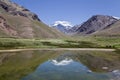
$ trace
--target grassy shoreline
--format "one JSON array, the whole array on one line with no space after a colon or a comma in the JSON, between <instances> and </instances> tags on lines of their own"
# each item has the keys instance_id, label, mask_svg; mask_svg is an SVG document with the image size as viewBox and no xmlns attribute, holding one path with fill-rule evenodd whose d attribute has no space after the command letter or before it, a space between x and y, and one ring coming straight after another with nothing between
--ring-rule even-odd
<instances>
[{"instance_id":1,"label":"grassy shoreline","mask_svg":"<svg viewBox=\"0 0 120 80\"><path fill-rule=\"evenodd\" d=\"M66 39L23 39L7 38L0 38L0 47L1 51L3 49L17 49L32 48L107 48L116 49L120 48L120 38L103 37L79 37L81 38L77 38L73 39L74 38Z\"/></svg>"}]
</instances>

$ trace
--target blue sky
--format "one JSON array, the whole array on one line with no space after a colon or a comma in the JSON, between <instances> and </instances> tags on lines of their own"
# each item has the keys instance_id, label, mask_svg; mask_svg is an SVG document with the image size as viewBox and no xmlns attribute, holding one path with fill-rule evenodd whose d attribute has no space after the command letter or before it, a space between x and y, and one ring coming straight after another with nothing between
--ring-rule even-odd
<instances>
[{"instance_id":1,"label":"blue sky","mask_svg":"<svg viewBox=\"0 0 120 80\"><path fill-rule=\"evenodd\" d=\"M25 7L26 8L27 8L38 15L41 20L45 23L49 25L50 24L54 23L54 22L59 20L68 21L72 23L73 25L80 24L85 21L93 15L99 14L103 15L107 15L120 17L120 0L11 0Z\"/></svg>"}]
</instances>

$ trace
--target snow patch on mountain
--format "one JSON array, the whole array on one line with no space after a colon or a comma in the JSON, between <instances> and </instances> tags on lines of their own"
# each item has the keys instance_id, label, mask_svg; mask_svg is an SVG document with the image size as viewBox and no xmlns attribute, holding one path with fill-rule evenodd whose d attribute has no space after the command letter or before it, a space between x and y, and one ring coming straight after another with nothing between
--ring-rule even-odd
<instances>
[{"instance_id":1,"label":"snow patch on mountain","mask_svg":"<svg viewBox=\"0 0 120 80\"><path fill-rule=\"evenodd\" d=\"M120 18L120 17L112 16L114 18L119 20Z\"/></svg>"},{"instance_id":2,"label":"snow patch on mountain","mask_svg":"<svg viewBox=\"0 0 120 80\"><path fill-rule=\"evenodd\" d=\"M56 26L59 25L59 24L64 26L66 27L70 26L68 27L72 27L72 24L70 22L66 21L55 21L54 25L52 26Z\"/></svg>"},{"instance_id":3,"label":"snow patch on mountain","mask_svg":"<svg viewBox=\"0 0 120 80\"><path fill-rule=\"evenodd\" d=\"M71 23L67 21L55 21L55 22L51 27L55 28L60 31L66 34L68 34L70 29L73 27Z\"/></svg>"}]
</instances>

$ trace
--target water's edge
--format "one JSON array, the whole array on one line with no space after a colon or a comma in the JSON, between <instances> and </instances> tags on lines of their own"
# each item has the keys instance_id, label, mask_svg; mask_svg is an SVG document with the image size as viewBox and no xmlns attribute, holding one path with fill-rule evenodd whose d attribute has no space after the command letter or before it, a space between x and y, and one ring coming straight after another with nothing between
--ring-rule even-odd
<instances>
[{"instance_id":1,"label":"water's edge","mask_svg":"<svg viewBox=\"0 0 120 80\"><path fill-rule=\"evenodd\" d=\"M64 50L77 50L90 51L115 51L117 49L112 49L98 48L39 48L33 49L35 48L31 48L27 49L14 49L4 50L0 50L0 52L10 52L23 51L36 50L55 50L53 51L61 50L59 51Z\"/></svg>"}]
</instances>

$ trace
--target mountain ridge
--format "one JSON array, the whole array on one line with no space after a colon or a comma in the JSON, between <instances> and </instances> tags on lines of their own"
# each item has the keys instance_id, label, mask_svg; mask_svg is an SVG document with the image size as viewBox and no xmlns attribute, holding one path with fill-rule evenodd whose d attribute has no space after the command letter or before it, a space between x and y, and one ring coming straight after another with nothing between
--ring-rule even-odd
<instances>
[{"instance_id":1,"label":"mountain ridge","mask_svg":"<svg viewBox=\"0 0 120 80\"><path fill-rule=\"evenodd\" d=\"M54 24L52 27L55 28L60 31L68 35L77 35L82 36L94 34L101 31L105 29L109 29L111 26L112 25L118 21L120 20L120 18L112 16L104 15L93 15L93 16L83 23L78 25L72 26L73 27L67 26L66 28L66 25L62 24L62 21Z\"/></svg>"},{"instance_id":2,"label":"mountain ridge","mask_svg":"<svg viewBox=\"0 0 120 80\"><path fill-rule=\"evenodd\" d=\"M41 21L35 13L31 12L29 12L31 11L27 9L9 0L0 0L0 6L7 12L12 15L21 16L23 16L33 20L36 20Z\"/></svg>"},{"instance_id":3,"label":"mountain ridge","mask_svg":"<svg viewBox=\"0 0 120 80\"><path fill-rule=\"evenodd\" d=\"M111 16L103 15L95 15L90 18L85 22L79 26L78 24L78 29L76 30L76 34L83 35L88 35L94 33L94 32L104 30L104 29L118 21L119 20Z\"/></svg>"},{"instance_id":4,"label":"mountain ridge","mask_svg":"<svg viewBox=\"0 0 120 80\"><path fill-rule=\"evenodd\" d=\"M8 37L23 38L61 38L66 36L62 33L54 29L49 27L40 20L37 15L31 12L27 9L18 5L19 4L14 3L9 0L0 0L0 37Z\"/></svg>"}]
</instances>

